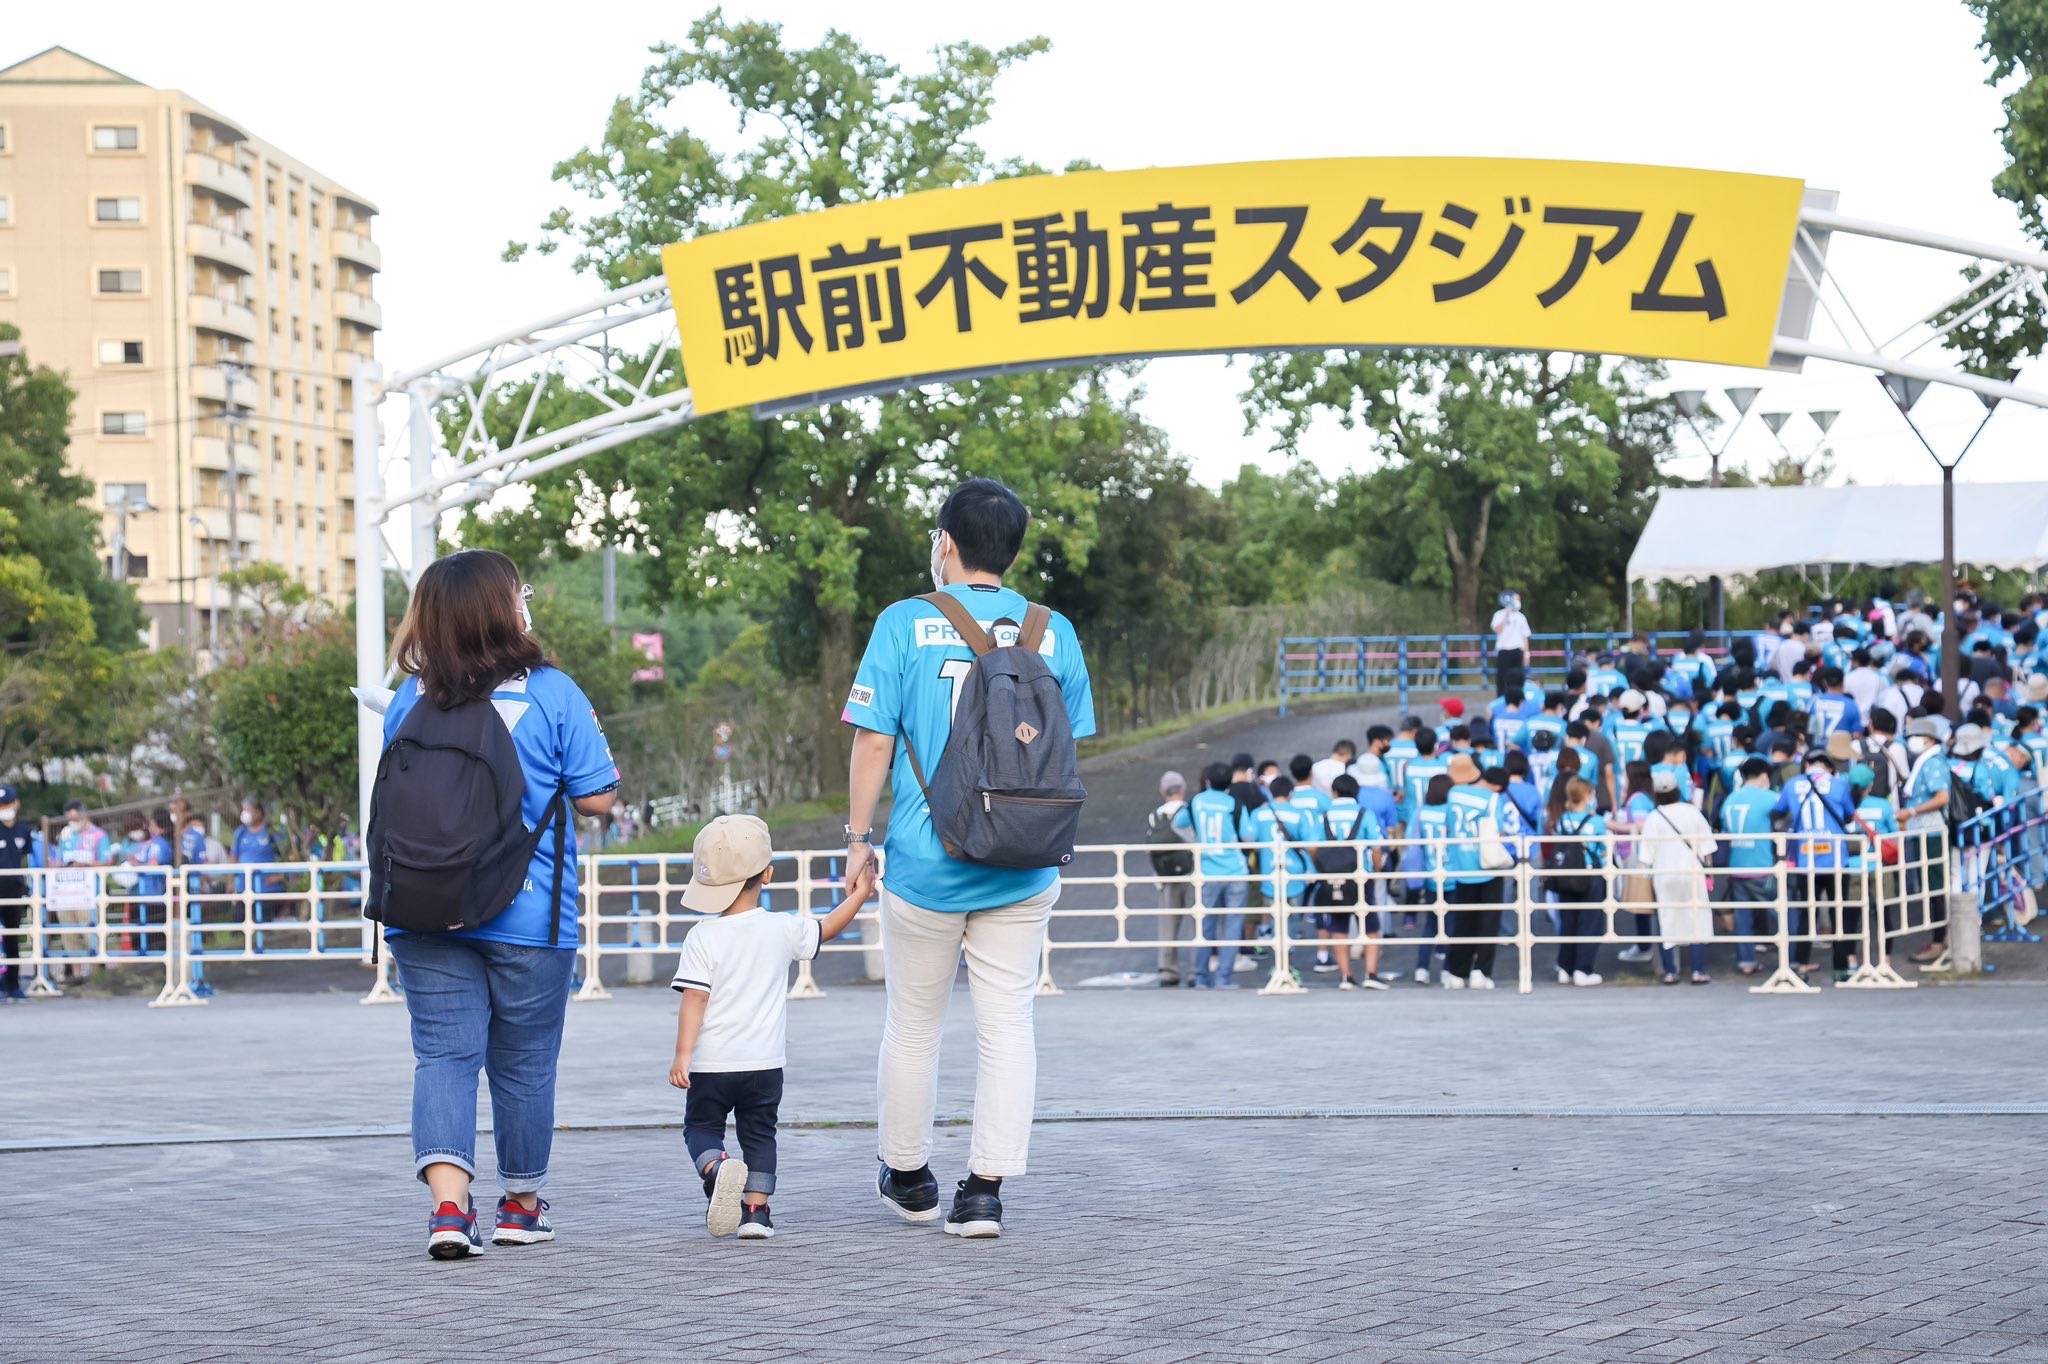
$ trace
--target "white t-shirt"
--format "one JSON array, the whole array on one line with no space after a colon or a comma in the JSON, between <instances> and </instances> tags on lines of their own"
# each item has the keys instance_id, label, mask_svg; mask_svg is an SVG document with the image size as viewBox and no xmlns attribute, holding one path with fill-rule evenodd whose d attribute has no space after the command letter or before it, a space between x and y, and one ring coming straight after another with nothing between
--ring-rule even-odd
<instances>
[{"instance_id":1,"label":"white t-shirt","mask_svg":"<svg viewBox=\"0 0 2048 1364\"><path fill-rule=\"evenodd\" d=\"M809 914L771 913L758 907L741 913L704 919L693 924L685 940L673 986L674 990L698 989L710 995L690 1066L693 1072L733 1072L777 1069L785 1066L788 969L792 962L816 958L821 946L820 921Z\"/></svg>"},{"instance_id":2,"label":"white t-shirt","mask_svg":"<svg viewBox=\"0 0 2048 1364\"><path fill-rule=\"evenodd\" d=\"M1336 757L1332 756L1318 761L1312 765L1311 780L1313 786L1328 795L1335 779L1346 771L1346 765Z\"/></svg>"},{"instance_id":3,"label":"white t-shirt","mask_svg":"<svg viewBox=\"0 0 2048 1364\"><path fill-rule=\"evenodd\" d=\"M1876 707L1878 698L1886 686L1884 676L1873 667L1853 667L1846 675L1843 689L1857 704L1860 714L1867 718Z\"/></svg>"},{"instance_id":4,"label":"white t-shirt","mask_svg":"<svg viewBox=\"0 0 2048 1364\"><path fill-rule=\"evenodd\" d=\"M1491 626L1497 637L1497 647L1502 650L1525 650L1530 640L1530 625L1528 619L1521 611L1510 608L1502 608L1493 615Z\"/></svg>"}]
</instances>

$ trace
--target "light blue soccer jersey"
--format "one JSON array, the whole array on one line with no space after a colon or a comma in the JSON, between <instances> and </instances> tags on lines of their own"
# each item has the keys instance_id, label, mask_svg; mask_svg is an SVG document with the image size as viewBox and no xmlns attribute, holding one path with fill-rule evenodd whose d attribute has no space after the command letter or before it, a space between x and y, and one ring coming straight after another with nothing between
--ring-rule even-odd
<instances>
[{"instance_id":1,"label":"light blue soccer jersey","mask_svg":"<svg viewBox=\"0 0 2048 1364\"><path fill-rule=\"evenodd\" d=\"M1844 693L1816 693L1809 704L1809 712L1812 717L1812 736L1816 743L1824 744L1828 737L1839 731L1853 736L1864 729L1864 719L1856 702Z\"/></svg>"},{"instance_id":2,"label":"light blue soccer jersey","mask_svg":"<svg viewBox=\"0 0 2048 1364\"><path fill-rule=\"evenodd\" d=\"M490 699L509 729L526 781L520 816L529 829L537 828L558 790L564 787L572 800L604 791L618 782L619 773L590 702L567 673L545 667L500 685ZM554 916L548 900L554 877L554 838L552 832L538 841L525 881L510 907L476 929L457 932L455 936L532 946L547 946ZM577 843L572 813L564 842L558 948L578 944ZM421 698L416 679L407 678L386 711L384 732L386 745Z\"/></svg>"},{"instance_id":3,"label":"light blue soccer jersey","mask_svg":"<svg viewBox=\"0 0 2048 1364\"><path fill-rule=\"evenodd\" d=\"M1174 817L1174 827L1191 832L1195 842L1203 847L1199 868L1205 877L1239 878L1249 870L1244 850L1226 845L1258 841L1252 821L1245 818L1235 797L1226 791L1204 790L1190 799Z\"/></svg>"},{"instance_id":4,"label":"light blue soccer jersey","mask_svg":"<svg viewBox=\"0 0 2048 1364\"><path fill-rule=\"evenodd\" d=\"M936 771L950 735L954 708L974 655L936 606L914 597L892 604L877 619L841 717L845 724L909 740L928 778ZM918 907L943 912L965 912L1008 905L1043 892L1057 878L1057 868L1009 870L949 858L933 830L928 805L910 763L907 745L897 744L891 771L892 812L885 841L888 892ZM1077 637L1070 623L1055 611L1040 649L1061 690L1075 739L1095 733L1092 689ZM992 586L958 585L942 589L966 604L975 620L1001 642L1016 636L997 622L1020 626L1029 604L1017 591Z\"/></svg>"},{"instance_id":5,"label":"light blue soccer jersey","mask_svg":"<svg viewBox=\"0 0 2048 1364\"><path fill-rule=\"evenodd\" d=\"M1322 838L1321 827L1314 811L1289 801L1286 805L1271 801L1253 811L1244 821L1248 840L1268 845L1273 849L1264 860L1269 874L1266 880L1268 892L1277 902L1296 903L1305 888L1304 874L1312 869L1309 853L1295 845Z\"/></svg>"},{"instance_id":6,"label":"light blue soccer jersey","mask_svg":"<svg viewBox=\"0 0 2048 1364\"><path fill-rule=\"evenodd\" d=\"M1447 850L1447 866L1450 881L1458 883L1477 883L1504 875L1504 870L1490 870L1483 867L1481 853L1481 831L1484 819L1494 820L1503 842L1512 848L1520 834L1520 822L1513 807L1503 796L1477 783L1453 787L1447 801L1449 842Z\"/></svg>"}]
</instances>

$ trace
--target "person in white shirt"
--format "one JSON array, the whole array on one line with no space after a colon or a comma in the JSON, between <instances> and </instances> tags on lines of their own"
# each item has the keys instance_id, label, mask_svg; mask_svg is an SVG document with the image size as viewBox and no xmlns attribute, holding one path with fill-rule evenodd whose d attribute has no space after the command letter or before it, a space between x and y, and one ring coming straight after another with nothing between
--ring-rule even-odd
<instances>
[{"instance_id":1,"label":"person in white shirt","mask_svg":"<svg viewBox=\"0 0 2048 1364\"><path fill-rule=\"evenodd\" d=\"M1902 660L1894 665L1892 672L1892 683L1880 693L1877 704L1879 708L1891 712L1900 727L1907 724L1909 716L1927 694L1911 664Z\"/></svg>"},{"instance_id":2,"label":"person in white shirt","mask_svg":"<svg viewBox=\"0 0 2048 1364\"><path fill-rule=\"evenodd\" d=\"M1510 686L1521 686L1526 675L1527 651L1531 634L1530 623L1522 611L1519 593L1508 591L1501 594L1499 608L1492 617L1491 628L1496 637L1497 690L1504 695Z\"/></svg>"},{"instance_id":3,"label":"person in white shirt","mask_svg":"<svg viewBox=\"0 0 2048 1364\"><path fill-rule=\"evenodd\" d=\"M1886 686L1885 678L1873 664L1869 651L1863 648L1857 648L1851 652L1851 667L1844 678L1843 689L1856 703L1860 714L1867 719L1877 707L1878 700Z\"/></svg>"},{"instance_id":4,"label":"person in white shirt","mask_svg":"<svg viewBox=\"0 0 2048 1364\"><path fill-rule=\"evenodd\" d=\"M1311 784L1318 790L1328 796L1333 782L1337 776L1344 774L1357 757L1357 746L1353 741L1346 739L1336 742L1331 756L1315 763L1311 770Z\"/></svg>"},{"instance_id":5,"label":"person in white shirt","mask_svg":"<svg viewBox=\"0 0 2048 1364\"><path fill-rule=\"evenodd\" d=\"M753 816L721 816L702 829L694 842L691 880L681 897L685 909L714 916L691 925L672 986L682 995L670 1084L688 1092L683 1138L709 1201L705 1224L712 1235L764 1240L774 1235L768 1204L777 1179L776 1129L786 1053L786 1000L791 962L815 958L823 943L839 935L874 893L873 860L862 863L840 904L827 915L769 913L760 902L772 875L772 845L767 825ZM736 1120L743 1160L726 1155L725 1136L728 1114Z\"/></svg>"}]
</instances>

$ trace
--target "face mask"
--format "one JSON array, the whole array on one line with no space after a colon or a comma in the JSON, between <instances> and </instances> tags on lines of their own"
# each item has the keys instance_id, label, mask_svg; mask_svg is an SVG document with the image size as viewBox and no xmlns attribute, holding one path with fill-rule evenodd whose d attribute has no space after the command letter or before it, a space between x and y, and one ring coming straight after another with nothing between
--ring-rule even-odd
<instances>
[{"instance_id":1,"label":"face mask","mask_svg":"<svg viewBox=\"0 0 2048 1364\"><path fill-rule=\"evenodd\" d=\"M12 805L0 808L0 823L12 825L17 819L19 807Z\"/></svg>"},{"instance_id":2,"label":"face mask","mask_svg":"<svg viewBox=\"0 0 2048 1364\"><path fill-rule=\"evenodd\" d=\"M945 586L944 569L944 538L942 534L933 538L929 567L931 579L935 589L941 589Z\"/></svg>"},{"instance_id":3,"label":"face mask","mask_svg":"<svg viewBox=\"0 0 2048 1364\"><path fill-rule=\"evenodd\" d=\"M241 812L240 819L241 824L252 828L256 820L252 811L245 810Z\"/></svg>"}]
</instances>

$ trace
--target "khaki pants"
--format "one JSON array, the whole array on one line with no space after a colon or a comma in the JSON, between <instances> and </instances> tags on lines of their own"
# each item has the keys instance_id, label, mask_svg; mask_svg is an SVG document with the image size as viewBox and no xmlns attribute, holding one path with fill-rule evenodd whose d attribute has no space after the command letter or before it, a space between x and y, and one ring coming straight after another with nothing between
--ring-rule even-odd
<instances>
[{"instance_id":1,"label":"khaki pants","mask_svg":"<svg viewBox=\"0 0 2048 1364\"><path fill-rule=\"evenodd\" d=\"M887 1007L878 1067L879 1156L891 1169L917 1170L929 1162L937 1103L937 1073L941 1033L959 962L965 956L976 1029L978 1058L968 1172L994 1178L1025 1174L1037 1080L1033 1010L1049 913L1061 893L1057 880L1045 892L1013 904L958 914L925 910L882 890L880 913L886 971Z\"/></svg>"},{"instance_id":2,"label":"khaki pants","mask_svg":"<svg viewBox=\"0 0 2048 1364\"><path fill-rule=\"evenodd\" d=\"M1181 973L1179 941L1188 930L1191 915L1161 912L1155 919L1155 935L1162 943L1158 950L1157 969L1161 974L1178 977ZM1192 882L1157 882L1159 905L1163 911L1192 909L1195 904L1195 888Z\"/></svg>"}]
</instances>

